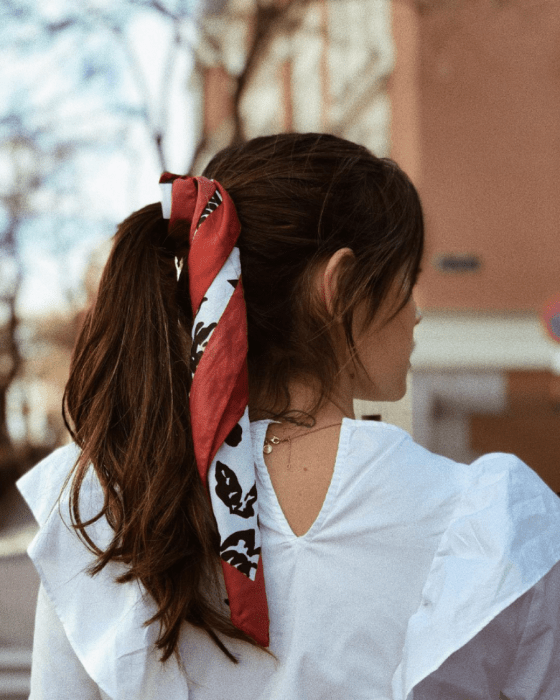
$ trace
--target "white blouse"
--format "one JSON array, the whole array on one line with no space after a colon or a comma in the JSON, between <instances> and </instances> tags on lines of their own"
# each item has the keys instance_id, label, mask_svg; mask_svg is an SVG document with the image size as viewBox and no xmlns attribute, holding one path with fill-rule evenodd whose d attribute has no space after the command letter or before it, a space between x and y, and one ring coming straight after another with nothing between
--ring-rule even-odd
<instances>
[{"instance_id":1,"label":"white blouse","mask_svg":"<svg viewBox=\"0 0 560 700\"><path fill-rule=\"evenodd\" d=\"M310 530L299 538L292 532L280 508L261 454L268 421L252 423L262 541L262 554L270 617L270 656L243 643L223 639L240 661L234 666L202 632L185 623L180 645L181 666L173 658L161 665L153 645L158 628L142 626L155 608L137 583L115 584L123 566L113 563L93 578L85 572L93 557L68 526L67 494L53 507L78 452L74 445L59 449L22 478L18 484L42 528L28 551L41 576L34 647L31 700L156 700L432 700L559 700L560 684L560 500L523 462L509 454L489 454L466 466L431 453L413 442L408 433L386 423L343 420L333 477L321 510ZM103 496L93 471L82 489L83 518L98 511ZM111 535L105 520L91 527L92 537L102 545Z\"/></svg>"}]
</instances>

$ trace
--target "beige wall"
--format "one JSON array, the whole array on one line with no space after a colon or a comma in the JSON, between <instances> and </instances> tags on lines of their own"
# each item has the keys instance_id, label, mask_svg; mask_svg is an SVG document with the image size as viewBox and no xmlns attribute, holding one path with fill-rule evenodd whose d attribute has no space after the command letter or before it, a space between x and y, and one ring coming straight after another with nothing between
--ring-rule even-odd
<instances>
[{"instance_id":1,"label":"beige wall","mask_svg":"<svg viewBox=\"0 0 560 700\"><path fill-rule=\"evenodd\" d=\"M390 145L390 155L407 173L416 185L420 187L421 169L421 134L420 111L419 61L420 49L420 31L419 18L413 0L392 1L392 29L395 52L395 63L388 85L388 92L391 102Z\"/></svg>"},{"instance_id":2,"label":"beige wall","mask_svg":"<svg viewBox=\"0 0 560 700\"><path fill-rule=\"evenodd\" d=\"M420 4L414 0L393 2L394 34L397 62L390 86L392 105L392 156L408 171L423 197L426 225L426 255L416 297L426 316L416 333L417 349L413 355L414 436L430 449L467 462L481 452L498 450L513 452L525 459L556 491L560 487L557 454L560 347L547 337L538 316L546 300L560 291L560 79L560 5L554 2L475 0L434 0ZM439 255L477 255L481 265L477 272L445 273L436 267ZM516 401L510 379L517 374L536 387L533 399ZM546 376L546 391L533 378Z\"/></svg>"},{"instance_id":3,"label":"beige wall","mask_svg":"<svg viewBox=\"0 0 560 700\"><path fill-rule=\"evenodd\" d=\"M421 176L418 183L424 203L427 226L426 266L420 288L423 306L436 309L515 310L537 309L554 293L560 291L560 76L560 5L556 2L464 0L457 2L432 3L424 13L415 15L420 50L417 56L421 142L420 152ZM482 261L480 272L457 274L438 272L433 262L438 255L449 253L475 253ZM395 118L394 127L396 142L403 141L401 120Z\"/></svg>"}]
</instances>

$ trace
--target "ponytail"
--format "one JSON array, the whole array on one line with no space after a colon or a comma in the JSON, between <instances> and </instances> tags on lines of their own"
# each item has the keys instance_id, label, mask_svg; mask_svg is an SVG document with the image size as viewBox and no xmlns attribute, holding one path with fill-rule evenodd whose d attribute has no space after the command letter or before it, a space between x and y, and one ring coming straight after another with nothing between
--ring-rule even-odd
<instances>
[{"instance_id":1,"label":"ponytail","mask_svg":"<svg viewBox=\"0 0 560 700\"><path fill-rule=\"evenodd\" d=\"M101 280L96 303L87 316L76 345L64 397L64 415L68 429L82 452L74 470L70 496L70 512L73 526L97 559L90 572L93 576L112 561L124 563L128 570L116 580L122 584L137 579L156 602L157 613L145 623L160 622L160 633L156 643L164 661L177 651L182 620L205 630L231 661L236 661L215 633L254 642L234 626L227 615L215 607L206 591L219 589L219 535L209 502L198 473L194 453L188 402L191 380L189 364L192 312L189 299L186 264L178 282L174 256L185 257L189 230L171 232L177 241L169 251L168 221L163 221L160 204L152 204L131 215L119 228ZM79 497L81 486L91 464L104 490L104 506L93 519L81 521ZM115 534L103 550L88 535L87 527L104 516Z\"/></svg>"}]
</instances>

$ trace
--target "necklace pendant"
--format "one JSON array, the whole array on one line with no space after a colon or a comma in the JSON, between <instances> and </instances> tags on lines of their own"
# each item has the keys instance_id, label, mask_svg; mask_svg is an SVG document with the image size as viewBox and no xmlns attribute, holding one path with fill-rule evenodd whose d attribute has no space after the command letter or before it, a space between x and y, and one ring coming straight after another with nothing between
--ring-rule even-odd
<instances>
[{"instance_id":1,"label":"necklace pendant","mask_svg":"<svg viewBox=\"0 0 560 700\"><path fill-rule=\"evenodd\" d=\"M274 445L278 445L281 441L277 436L272 436L269 438L265 438L263 449L263 453L265 454L269 454L271 453L273 448L272 446Z\"/></svg>"}]
</instances>

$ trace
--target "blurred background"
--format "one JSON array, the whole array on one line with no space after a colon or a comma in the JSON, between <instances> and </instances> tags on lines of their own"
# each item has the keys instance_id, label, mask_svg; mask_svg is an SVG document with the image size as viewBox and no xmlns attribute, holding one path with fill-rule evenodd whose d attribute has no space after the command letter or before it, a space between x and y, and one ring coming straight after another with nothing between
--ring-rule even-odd
<instances>
[{"instance_id":1,"label":"blurred background","mask_svg":"<svg viewBox=\"0 0 560 700\"><path fill-rule=\"evenodd\" d=\"M412 431L417 441L434 451L467 463L487 451L513 452L534 468L556 493L560 488L560 0L111 0L3 0L0 10L0 600L0 699L27 698L37 577L24 552L34 533L33 520L14 489L14 481L49 451L68 440L59 410L73 344L85 309L92 300L116 224L135 209L160 198L157 183L161 170L198 174L216 151L234 142L278 131L326 131L349 138L397 161L417 184L425 208L427 245L416 299L425 317L417 328L408 395L398 404L357 404L357 414L380 417Z\"/></svg>"}]
</instances>

